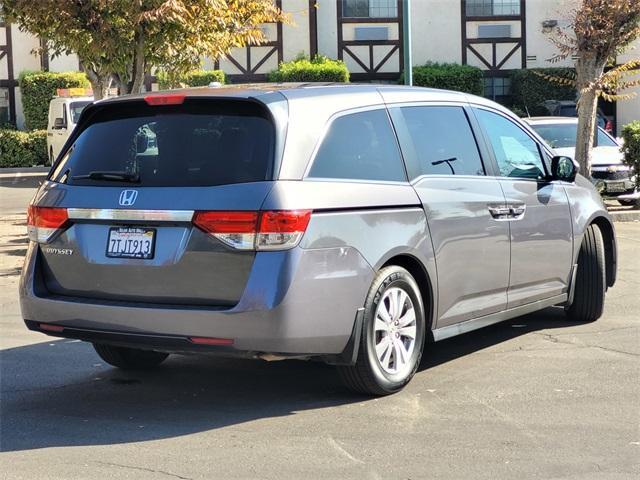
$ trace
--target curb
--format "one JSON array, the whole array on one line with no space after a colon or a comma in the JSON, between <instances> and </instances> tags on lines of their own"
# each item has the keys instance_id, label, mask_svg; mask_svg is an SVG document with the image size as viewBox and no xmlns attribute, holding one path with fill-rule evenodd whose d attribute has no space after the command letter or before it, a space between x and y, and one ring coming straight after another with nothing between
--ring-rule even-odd
<instances>
[{"instance_id":1,"label":"curb","mask_svg":"<svg viewBox=\"0 0 640 480\"><path fill-rule=\"evenodd\" d=\"M0 175L7 174L13 174L17 173L26 174L43 173L47 173L50 171L50 167L43 166L39 167L28 167L6 168L0 168Z\"/></svg>"},{"instance_id":2,"label":"curb","mask_svg":"<svg viewBox=\"0 0 640 480\"><path fill-rule=\"evenodd\" d=\"M609 212L614 222L640 222L640 210L630 210L626 211L611 211Z\"/></svg>"}]
</instances>

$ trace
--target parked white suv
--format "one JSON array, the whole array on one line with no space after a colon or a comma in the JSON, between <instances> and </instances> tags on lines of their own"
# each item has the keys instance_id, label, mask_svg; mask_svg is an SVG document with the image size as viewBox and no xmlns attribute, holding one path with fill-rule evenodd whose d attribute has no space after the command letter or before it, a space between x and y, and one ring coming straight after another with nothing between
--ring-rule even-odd
<instances>
[{"instance_id":1,"label":"parked white suv","mask_svg":"<svg viewBox=\"0 0 640 480\"><path fill-rule=\"evenodd\" d=\"M51 100L49 107L47 131L47 147L49 164L53 164L54 161L75 127L81 113L84 108L95 100L92 96L87 95L77 96L73 96L69 94L69 90L73 91L75 89L70 89L66 91L58 90L58 96ZM80 89L86 94L85 89Z\"/></svg>"},{"instance_id":2,"label":"parked white suv","mask_svg":"<svg viewBox=\"0 0 640 480\"><path fill-rule=\"evenodd\" d=\"M602 128L598 126L592 153L591 174L592 180L604 198L615 199L622 205L640 207L640 191L635 188L635 174L630 167L623 163L623 154L617 141ZM574 158L577 133L578 118L562 117L534 117L522 119L528 124L553 148L557 155Z\"/></svg>"}]
</instances>

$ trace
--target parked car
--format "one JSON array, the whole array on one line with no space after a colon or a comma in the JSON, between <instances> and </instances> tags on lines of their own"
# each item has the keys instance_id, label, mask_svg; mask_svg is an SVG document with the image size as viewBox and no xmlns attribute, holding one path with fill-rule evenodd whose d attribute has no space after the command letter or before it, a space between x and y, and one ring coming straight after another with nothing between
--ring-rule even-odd
<instances>
[{"instance_id":1,"label":"parked car","mask_svg":"<svg viewBox=\"0 0 640 480\"><path fill-rule=\"evenodd\" d=\"M628 166L623 163L624 156L616 139L599 127L598 128L592 155L591 176L603 197L616 200L623 205L640 207L640 192L635 187L635 172ZM533 117L524 120L553 148L557 155L567 156L574 159L578 122L576 118L556 117Z\"/></svg>"},{"instance_id":2,"label":"parked car","mask_svg":"<svg viewBox=\"0 0 640 480\"><path fill-rule=\"evenodd\" d=\"M548 100L542 103L543 108L545 108L550 116L563 117L578 117L577 109L577 105L575 101L570 101ZM601 108L597 107L597 125L611 134L613 133L613 122L604 113Z\"/></svg>"},{"instance_id":3,"label":"parked car","mask_svg":"<svg viewBox=\"0 0 640 480\"><path fill-rule=\"evenodd\" d=\"M82 113L79 124L29 207L28 224L30 242L20 282L21 312L29 329L50 335L91 341L104 361L121 369L157 366L172 353L203 353L268 359L313 358L335 365L350 389L380 396L400 390L416 373L425 344L555 305L564 307L570 321L594 321L602 315L606 289L615 283L617 254L613 223L592 183L578 175L573 160L555 155L538 136L508 110L486 99L455 92L395 86L265 86L186 90L124 97L93 103ZM156 153L148 155L147 129L154 132Z\"/></svg>"},{"instance_id":4,"label":"parked car","mask_svg":"<svg viewBox=\"0 0 640 480\"><path fill-rule=\"evenodd\" d=\"M57 96L52 99L49 105L47 132L47 148L49 163L52 164L59 153L75 127L82 111L88 105L94 101L93 95L86 95L85 89L59 89ZM82 93L78 95L79 92L72 92L75 90L80 90Z\"/></svg>"}]
</instances>

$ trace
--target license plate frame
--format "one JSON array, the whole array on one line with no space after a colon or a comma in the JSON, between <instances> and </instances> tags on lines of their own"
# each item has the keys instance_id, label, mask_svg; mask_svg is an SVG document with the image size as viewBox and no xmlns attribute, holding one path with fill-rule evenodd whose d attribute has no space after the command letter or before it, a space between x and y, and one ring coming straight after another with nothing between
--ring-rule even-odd
<instances>
[{"instance_id":1,"label":"license plate frame","mask_svg":"<svg viewBox=\"0 0 640 480\"><path fill-rule=\"evenodd\" d=\"M606 192L609 193L621 193L626 191L625 184L624 182L607 182L606 185Z\"/></svg>"},{"instance_id":2,"label":"license plate frame","mask_svg":"<svg viewBox=\"0 0 640 480\"><path fill-rule=\"evenodd\" d=\"M109 228L105 253L107 258L149 260L154 258L156 241L157 229L153 228L134 226L116 226ZM112 239L116 242L121 241L131 240L133 242L122 249L121 250L119 242L112 245ZM132 243L135 241L144 241L149 239L150 245L146 249L144 244L139 245ZM121 238L113 238L114 235ZM127 236L133 237L127 240Z\"/></svg>"}]
</instances>

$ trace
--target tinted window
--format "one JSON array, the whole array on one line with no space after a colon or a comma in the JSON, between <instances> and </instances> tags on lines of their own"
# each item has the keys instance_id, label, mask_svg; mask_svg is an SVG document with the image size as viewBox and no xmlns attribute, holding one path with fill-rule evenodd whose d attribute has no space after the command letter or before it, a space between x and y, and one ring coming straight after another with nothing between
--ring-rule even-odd
<instances>
[{"instance_id":1,"label":"tinted window","mask_svg":"<svg viewBox=\"0 0 640 480\"><path fill-rule=\"evenodd\" d=\"M386 110L381 109L351 114L336 118L332 123L317 153L308 177L324 178L353 179L387 181L406 181L406 178L396 139L391 127Z\"/></svg>"},{"instance_id":2,"label":"tinted window","mask_svg":"<svg viewBox=\"0 0 640 480\"><path fill-rule=\"evenodd\" d=\"M149 107L145 104L113 105L107 106L90 116L87 124L80 126L83 130L52 173L53 181L84 185L113 185L119 182L73 177L85 176L92 172L117 171L140 176L140 186L205 186L258 181L269 179L272 167L274 128L259 107L248 104L228 102L202 102L189 106L188 99L185 105Z\"/></svg>"},{"instance_id":3,"label":"tinted window","mask_svg":"<svg viewBox=\"0 0 640 480\"><path fill-rule=\"evenodd\" d=\"M502 176L509 177L543 178L545 171L537 144L524 130L508 119L495 113L480 109L476 109L479 121L483 126L489 138L492 147Z\"/></svg>"},{"instance_id":4,"label":"tinted window","mask_svg":"<svg viewBox=\"0 0 640 480\"><path fill-rule=\"evenodd\" d=\"M574 148L576 144L577 132L577 123L565 123L563 124L544 124L532 125L532 128L553 148ZM598 128L595 143L596 146L618 146L602 129Z\"/></svg>"},{"instance_id":5,"label":"tinted window","mask_svg":"<svg viewBox=\"0 0 640 480\"><path fill-rule=\"evenodd\" d=\"M460 107L437 107L403 107L399 109L402 119L409 134L409 140L413 151L406 155L410 179L426 174L445 175L484 175L485 173L476 142L464 110Z\"/></svg>"}]
</instances>

